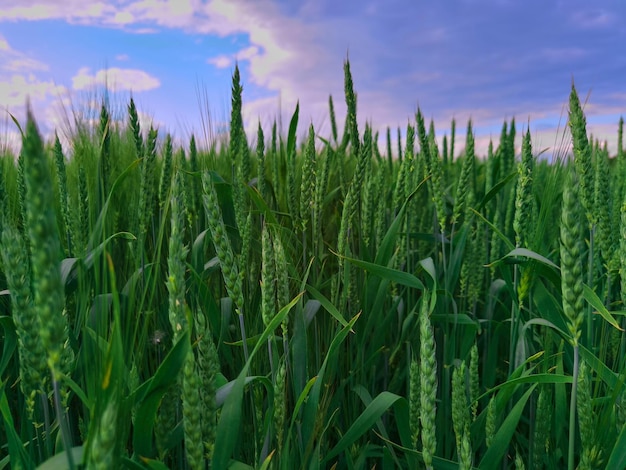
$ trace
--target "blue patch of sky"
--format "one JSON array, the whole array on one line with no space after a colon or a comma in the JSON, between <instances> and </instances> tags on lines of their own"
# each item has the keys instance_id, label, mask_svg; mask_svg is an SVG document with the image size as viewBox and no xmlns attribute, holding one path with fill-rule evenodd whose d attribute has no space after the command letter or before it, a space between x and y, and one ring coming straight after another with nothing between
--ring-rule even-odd
<instances>
[{"instance_id":1,"label":"blue patch of sky","mask_svg":"<svg viewBox=\"0 0 626 470\"><path fill-rule=\"evenodd\" d=\"M134 94L140 110L145 110L157 120L169 122L177 121L185 128L197 127L200 120L201 106L208 105L216 119L222 120L229 115L231 79L234 64L222 69L208 63L207 59L221 55L232 56L249 45L248 35L242 34L220 37L214 35L189 33L179 30L159 28L157 33L134 33L126 30L106 27L71 24L56 19L33 22L3 23L3 33L11 47L49 66L49 70L35 72L41 80L52 80L71 89L73 76L83 67L89 67L91 75L102 69L115 67L142 70L162 82L159 88ZM252 100L268 96L268 92L247 80L248 64L244 61L240 66L245 95L244 99ZM127 56L127 60L116 60L120 56ZM144 26L151 27L147 25L133 25L134 29Z\"/></svg>"}]
</instances>

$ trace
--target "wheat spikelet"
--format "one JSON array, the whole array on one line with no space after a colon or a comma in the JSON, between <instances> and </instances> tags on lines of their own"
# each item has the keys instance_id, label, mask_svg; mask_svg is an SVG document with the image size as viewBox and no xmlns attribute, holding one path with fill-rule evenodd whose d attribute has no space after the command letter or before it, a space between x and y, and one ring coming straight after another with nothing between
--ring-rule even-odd
<instances>
[{"instance_id":1,"label":"wheat spikelet","mask_svg":"<svg viewBox=\"0 0 626 470\"><path fill-rule=\"evenodd\" d=\"M237 264L234 257L232 247L225 228L216 192L211 177L208 173L203 173L204 203L207 221L212 235L213 244L219 261L228 294L231 298L241 313L243 313L243 302L242 283Z\"/></svg>"},{"instance_id":2,"label":"wheat spikelet","mask_svg":"<svg viewBox=\"0 0 626 470\"><path fill-rule=\"evenodd\" d=\"M34 296L33 306L39 319L41 341L47 353L47 362L55 381L61 378L65 371L61 368L62 353L68 339L67 320L63 315L64 303L64 289L62 284L59 266L61 250L55 213L47 204L53 199L52 180L40 135L32 115L29 109L26 133L23 142L23 153L25 162L26 210L28 232L31 244L32 281Z\"/></svg>"},{"instance_id":3,"label":"wheat spikelet","mask_svg":"<svg viewBox=\"0 0 626 470\"><path fill-rule=\"evenodd\" d=\"M133 99L131 96L130 102L128 106L129 124L130 129L132 134L135 145L136 154L137 158L142 158L144 151L144 145L137 109Z\"/></svg>"},{"instance_id":4,"label":"wheat spikelet","mask_svg":"<svg viewBox=\"0 0 626 470\"><path fill-rule=\"evenodd\" d=\"M308 138L303 161L302 169L300 193L300 208L299 213L300 227L303 232L306 231L307 225L312 216L312 214L315 210L315 200L313 196L315 187L316 177L315 133L312 123L309 128Z\"/></svg>"},{"instance_id":5,"label":"wheat spikelet","mask_svg":"<svg viewBox=\"0 0 626 470\"><path fill-rule=\"evenodd\" d=\"M119 398L114 395L110 397L99 419L98 425L92 441L89 446L89 455L87 464L87 468L97 470L106 470L119 467L119 453L117 449L118 435Z\"/></svg>"},{"instance_id":6,"label":"wheat spikelet","mask_svg":"<svg viewBox=\"0 0 626 470\"><path fill-rule=\"evenodd\" d=\"M488 449L493 442L496 432L497 424L496 420L497 420L496 400L495 395L490 398L487 408L487 412L485 426L485 435L486 445Z\"/></svg>"},{"instance_id":7,"label":"wheat spikelet","mask_svg":"<svg viewBox=\"0 0 626 470\"><path fill-rule=\"evenodd\" d=\"M274 412L273 419L276 435L277 446L279 455L283 455L281 453L284 443L284 428L286 416L286 405L285 401L286 397L286 367L284 362L281 362L276 375L276 379L274 385L274 399L273 408Z\"/></svg>"},{"instance_id":8,"label":"wheat spikelet","mask_svg":"<svg viewBox=\"0 0 626 470\"><path fill-rule=\"evenodd\" d=\"M597 222L597 226L594 240L597 240L601 256L610 271L616 268L617 260L615 247L614 233L612 225L612 195L611 180L609 176L609 155L605 145L604 149L598 150L595 154L595 163L594 194L593 209Z\"/></svg>"},{"instance_id":9,"label":"wheat spikelet","mask_svg":"<svg viewBox=\"0 0 626 470\"><path fill-rule=\"evenodd\" d=\"M586 119L582 109L578 95L573 83L572 86L569 101L569 119L568 123L572 134L574 161L576 171L579 177L578 182L580 189L579 198L586 213L589 225L595 224L595 216L593 212L593 170L591 150L586 129Z\"/></svg>"},{"instance_id":10,"label":"wheat spikelet","mask_svg":"<svg viewBox=\"0 0 626 470\"><path fill-rule=\"evenodd\" d=\"M513 226L516 237L516 246L521 247L528 248L529 239L531 235L530 230L532 218L532 211L533 201L532 190L533 168L534 166L530 136L530 132L528 129L524 136L522 146L522 159L518 167L518 177L516 189L515 208Z\"/></svg>"},{"instance_id":11,"label":"wheat spikelet","mask_svg":"<svg viewBox=\"0 0 626 470\"><path fill-rule=\"evenodd\" d=\"M217 375L220 370L220 363L216 347L212 337L211 331L207 320L202 312L198 311L195 316L196 330L198 335L197 356L197 365L200 384L200 398L201 404L200 408L202 424L202 434L206 459L210 461L212 459L215 445L217 425L217 411L216 394L217 388L216 381Z\"/></svg>"},{"instance_id":12,"label":"wheat spikelet","mask_svg":"<svg viewBox=\"0 0 626 470\"><path fill-rule=\"evenodd\" d=\"M479 356L478 347L475 342L470 349L469 383L470 401L471 404L472 420L475 421L477 417L478 407L478 398L480 393L479 378Z\"/></svg>"},{"instance_id":13,"label":"wheat spikelet","mask_svg":"<svg viewBox=\"0 0 626 470\"><path fill-rule=\"evenodd\" d=\"M193 469L200 469L204 468L204 448L202 432L202 404L200 398L200 389L201 381L199 376L193 351L189 349L183 368L182 393L183 415L183 420L185 452L189 466Z\"/></svg>"},{"instance_id":14,"label":"wheat spikelet","mask_svg":"<svg viewBox=\"0 0 626 470\"><path fill-rule=\"evenodd\" d=\"M171 135L168 133L165 139L163 151L163 164L159 182L159 187L158 198L160 207L164 207L167 201L168 193L172 183L172 179L173 151ZM182 194L182 187L181 192Z\"/></svg>"},{"instance_id":15,"label":"wheat spikelet","mask_svg":"<svg viewBox=\"0 0 626 470\"><path fill-rule=\"evenodd\" d=\"M416 450L420 431L420 426L419 422L420 418L420 379L419 362L413 358L410 363L409 372L409 422L411 434L411 441Z\"/></svg>"},{"instance_id":16,"label":"wheat spikelet","mask_svg":"<svg viewBox=\"0 0 626 470\"><path fill-rule=\"evenodd\" d=\"M465 429L469 422L469 417L467 411L468 406L466 393L465 378L466 366L463 360L460 365L454 368L452 376L452 416L453 428L456 442L457 454L460 461L462 453L462 442L464 437Z\"/></svg>"},{"instance_id":17,"label":"wheat spikelet","mask_svg":"<svg viewBox=\"0 0 626 470\"><path fill-rule=\"evenodd\" d=\"M105 102L104 101L101 107L99 127L100 147L100 152L98 164L98 180L99 188L100 204L103 205L107 198L110 187L111 161L110 151L111 141L111 131L110 127L111 123L110 116Z\"/></svg>"},{"instance_id":18,"label":"wheat spikelet","mask_svg":"<svg viewBox=\"0 0 626 470\"><path fill-rule=\"evenodd\" d=\"M534 437L533 468L540 470L543 466L543 462L545 457L549 451L551 422L552 422L552 412L553 408L552 401L552 392L550 386L543 386L540 391L537 403L537 407L535 424Z\"/></svg>"},{"instance_id":19,"label":"wheat spikelet","mask_svg":"<svg viewBox=\"0 0 626 470\"><path fill-rule=\"evenodd\" d=\"M185 262L188 251L184 244L184 214L181 190L183 185L182 175L179 171L172 182L172 194L170 199L171 215L171 227L168 256L168 278L166 283L169 295L169 318L173 333L173 342L176 343L180 337L189 327L185 314L186 303L185 298L185 275L186 267Z\"/></svg>"},{"instance_id":20,"label":"wheat spikelet","mask_svg":"<svg viewBox=\"0 0 626 470\"><path fill-rule=\"evenodd\" d=\"M2 231L2 261L7 278L7 282L11 295L12 316L15 324L18 337L18 351L20 363L20 387L26 399L26 407L29 417L33 417L35 395L38 390L45 390L47 366L46 352L39 337L40 324L37 314L33 307L30 276L27 250L23 238L19 232L9 225L5 225Z\"/></svg>"},{"instance_id":21,"label":"wheat spikelet","mask_svg":"<svg viewBox=\"0 0 626 470\"><path fill-rule=\"evenodd\" d=\"M579 209L575 185L570 171L567 182L564 186L560 233L561 237L560 249L561 259L562 299L563 309L573 346L577 345L580 337L584 313L582 266L582 248L581 244L582 236L579 220Z\"/></svg>"},{"instance_id":22,"label":"wheat spikelet","mask_svg":"<svg viewBox=\"0 0 626 470\"><path fill-rule=\"evenodd\" d=\"M597 467L598 462L600 455L595 436L596 425L594 418L594 413L592 404L591 383L591 375L592 371L584 360L582 360L579 369L577 393L577 407L581 441L582 447L581 452L581 456L578 469L583 470L589 470Z\"/></svg>"},{"instance_id":23,"label":"wheat spikelet","mask_svg":"<svg viewBox=\"0 0 626 470\"><path fill-rule=\"evenodd\" d=\"M469 207L468 201L472 200L474 190L472 177L473 177L475 161L474 144L474 139L471 120L469 120L468 124L466 141L465 158L463 162L461 173L457 187L458 188L453 211L452 223L460 225L466 217L466 212Z\"/></svg>"},{"instance_id":24,"label":"wheat spikelet","mask_svg":"<svg viewBox=\"0 0 626 470\"><path fill-rule=\"evenodd\" d=\"M256 154L258 162L258 170L257 187L260 194L263 199L267 201L266 178L266 169L265 146L263 130L259 121L257 135L257 141Z\"/></svg>"},{"instance_id":25,"label":"wheat spikelet","mask_svg":"<svg viewBox=\"0 0 626 470\"><path fill-rule=\"evenodd\" d=\"M422 436L422 449L424 461L427 468L432 468L432 460L435 453L437 444L435 431L436 413L437 379L437 369L434 336L429 316L430 312L430 295L428 291L424 291L420 313L420 400Z\"/></svg>"},{"instance_id":26,"label":"wheat spikelet","mask_svg":"<svg viewBox=\"0 0 626 470\"><path fill-rule=\"evenodd\" d=\"M265 225L262 230L262 255L261 278L261 311L263 324L267 327L275 314L276 310L276 264L274 256L274 249L268 228Z\"/></svg>"},{"instance_id":27,"label":"wheat spikelet","mask_svg":"<svg viewBox=\"0 0 626 470\"><path fill-rule=\"evenodd\" d=\"M59 199L64 226L66 231L67 249L68 256L71 256L72 252L72 225L69 207L69 198L67 184L67 178L65 162L65 158L62 147L56 132L55 131L54 153L57 175L57 183L59 191Z\"/></svg>"},{"instance_id":28,"label":"wheat spikelet","mask_svg":"<svg viewBox=\"0 0 626 470\"><path fill-rule=\"evenodd\" d=\"M85 254L87 250L87 239L90 232L89 213L89 198L88 193L86 172L83 166L80 165L78 175L78 209L75 222L76 246L76 254L81 255Z\"/></svg>"}]
</instances>

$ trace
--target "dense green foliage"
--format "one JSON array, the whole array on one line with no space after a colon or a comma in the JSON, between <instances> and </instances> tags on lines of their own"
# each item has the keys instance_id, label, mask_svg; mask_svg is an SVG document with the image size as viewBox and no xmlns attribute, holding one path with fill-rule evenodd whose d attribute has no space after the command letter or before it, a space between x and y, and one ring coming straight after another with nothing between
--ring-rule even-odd
<instances>
[{"instance_id":1,"label":"dense green foliage","mask_svg":"<svg viewBox=\"0 0 626 470\"><path fill-rule=\"evenodd\" d=\"M359 130L356 95L348 62L344 65L347 115L343 136L337 130L333 100L329 99L331 136L318 135L312 125L301 143L297 107L285 136L259 127L256 141L246 136L242 116L242 85L235 69L229 140L208 149L199 149L194 138L182 149L156 129L141 129L136 108L131 99L126 122L114 122L104 104L96 128L78 125L67 149L56 139L44 147L32 114L24 127L22 154L0 156L0 350L0 468L191 468L195 469L298 468L626 468L626 337L623 333L626 294L626 165L620 120L618 154L612 159L606 148L588 138L583 110L572 86L570 119L574 158L540 159L525 128L520 156L515 151L516 122L505 122L499 139L484 157L476 155L471 121L463 150L454 154L455 121L440 150L432 121L428 126L420 109L395 147L388 128L386 149L379 149L377 132L368 125Z\"/></svg>"}]
</instances>

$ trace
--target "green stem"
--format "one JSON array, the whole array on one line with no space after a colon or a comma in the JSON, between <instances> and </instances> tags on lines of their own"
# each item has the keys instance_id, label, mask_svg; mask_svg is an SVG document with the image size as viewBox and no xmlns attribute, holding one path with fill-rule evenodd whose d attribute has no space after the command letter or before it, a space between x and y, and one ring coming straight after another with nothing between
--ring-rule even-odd
<instances>
[{"instance_id":1,"label":"green stem","mask_svg":"<svg viewBox=\"0 0 626 470\"><path fill-rule=\"evenodd\" d=\"M247 363L249 359L249 354L248 350L246 332L245 328L244 317L242 313L238 313L239 320L242 340L244 353L245 362Z\"/></svg>"},{"instance_id":2,"label":"green stem","mask_svg":"<svg viewBox=\"0 0 626 470\"><path fill-rule=\"evenodd\" d=\"M593 290L594 289L593 282L594 277L593 274L593 268L594 242L595 224L590 227L590 238L588 262L587 283L589 287ZM593 314L589 304L587 303L586 307L587 329L587 342L586 347L593 349Z\"/></svg>"},{"instance_id":3,"label":"green stem","mask_svg":"<svg viewBox=\"0 0 626 470\"><path fill-rule=\"evenodd\" d=\"M574 459L575 453L576 410L578 373L579 365L579 349L578 344L574 344L574 360L572 381L573 379L570 403L569 430L568 463L568 470L575 470L575 465Z\"/></svg>"},{"instance_id":4,"label":"green stem","mask_svg":"<svg viewBox=\"0 0 626 470\"><path fill-rule=\"evenodd\" d=\"M515 357L515 349L517 342L518 325L519 315L519 304L513 301L511 307L511 320L510 333L509 356L509 376L511 375L515 367L514 361ZM517 288L518 282L519 265L515 265L514 269L513 288L514 295L518 292Z\"/></svg>"},{"instance_id":5,"label":"green stem","mask_svg":"<svg viewBox=\"0 0 626 470\"><path fill-rule=\"evenodd\" d=\"M59 381L54 375L56 375L53 370L53 378L52 379L54 395L54 404L60 428L61 435L67 458L68 466L70 470L75 470L75 465L72 453L72 444L69 430L68 428L67 417L61 405L61 401L59 385Z\"/></svg>"}]
</instances>

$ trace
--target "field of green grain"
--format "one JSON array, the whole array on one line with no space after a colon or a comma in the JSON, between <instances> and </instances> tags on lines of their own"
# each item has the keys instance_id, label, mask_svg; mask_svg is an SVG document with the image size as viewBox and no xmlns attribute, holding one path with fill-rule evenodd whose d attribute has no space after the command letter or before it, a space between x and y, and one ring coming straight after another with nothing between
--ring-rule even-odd
<instances>
[{"instance_id":1,"label":"field of green grain","mask_svg":"<svg viewBox=\"0 0 626 470\"><path fill-rule=\"evenodd\" d=\"M523 130L521 154L515 152L516 122L508 121L486 155L476 155L471 121L463 149L455 148L455 121L440 142L420 109L405 130L386 131L386 147L375 128L358 126L356 97L348 62L344 64L347 117L342 131L336 124L333 100L329 98L330 134L321 136L311 125L306 138L295 110L286 135L259 127L257 136L245 135L242 117L242 90L238 69L233 73L230 136L210 148L200 148L194 138L180 148L156 129L142 129L132 99L124 121L115 121L103 103L98 124L76 123L69 147L43 142L33 116L15 125L23 134L22 152L0 155L0 469L346 469L555 469L626 468L626 307L626 155L623 149L623 119L616 126L618 149L616 156L588 135L582 107L573 85L569 99L568 146L549 161L532 148L530 132Z\"/></svg>"}]
</instances>

